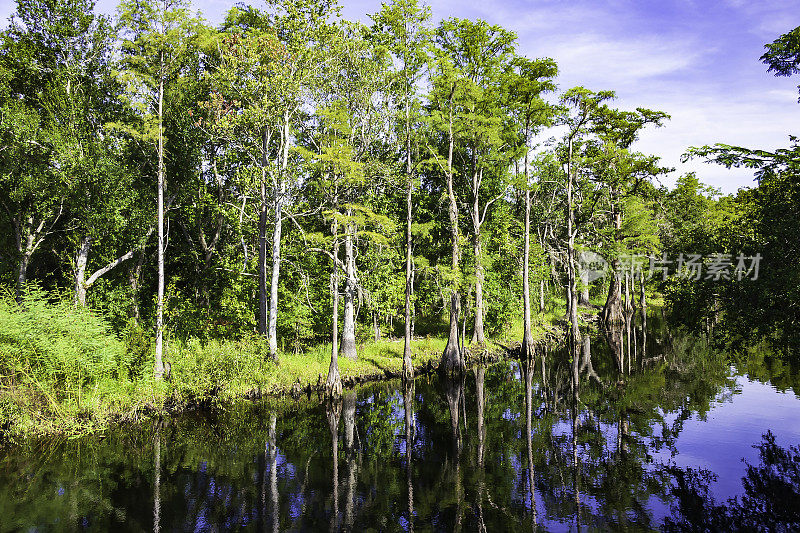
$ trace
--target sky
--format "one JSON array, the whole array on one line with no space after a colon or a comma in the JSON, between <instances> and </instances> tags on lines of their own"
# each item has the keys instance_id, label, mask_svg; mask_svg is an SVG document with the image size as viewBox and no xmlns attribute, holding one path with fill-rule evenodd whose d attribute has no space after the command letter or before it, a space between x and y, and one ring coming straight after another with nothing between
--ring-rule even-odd
<instances>
[{"instance_id":1,"label":"sky","mask_svg":"<svg viewBox=\"0 0 800 533\"><path fill-rule=\"evenodd\" d=\"M580 84L591 90L614 90L618 96L612 105L624 109L643 107L666 112L672 117L664 127L645 131L633 149L660 157L663 165L677 169L661 182L671 187L679 175L694 170L701 181L729 194L755 185L752 170L726 168L697 161L679 162L687 147L721 143L771 150L788 144L788 134L800 134L800 105L798 101L799 76L781 79L766 72L766 66L759 61L765 44L800 25L800 11L796 0L510 0L496 3L489 0L429 0L434 21L450 17L481 19L514 31L518 37L518 54L531 58L552 57L559 66L558 86L561 91ZM341 0L345 18L369 22L368 14L380 10L380 0ZM193 5L210 23L218 24L234 0L194 0ZM16 7L13 1L0 0L0 20L6 20ZM98 0L97 11L110 14L115 11L117 0Z\"/></svg>"}]
</instances>

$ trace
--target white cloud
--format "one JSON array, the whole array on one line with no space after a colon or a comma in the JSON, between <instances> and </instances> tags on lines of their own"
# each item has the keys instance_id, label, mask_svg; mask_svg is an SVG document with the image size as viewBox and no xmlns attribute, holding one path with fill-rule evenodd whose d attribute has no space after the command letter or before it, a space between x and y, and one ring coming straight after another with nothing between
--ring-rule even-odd
<instances>
[{"instance_id":1,"label":"white cloud","mask_svg":"<svg viewBox=\"0 0 800 533\"><path fill-rule=\"evenodd\" d=\"M800 106L792 102L779 108L770 102L759 99L756 95L706 95L695 97L688 95L679 95L671 100L661 98L662 104L659 108L671 114L672 118L665 127L645 131L635 149L648 153L660 154L664 165L676 167L676 172L664 184L672 184L679 175L694 170L701 181L722 189L726 193L734 193L739 187L754 186L752 169L726 169L720 166L706 164L699 160L692 160L682 164L679 159L688 147L719 143L771 150L788 145L788 134L794 130L800 121Z\"/></svg>"},{"instance_id":2,"label":"white cloud","mask_svg":"<svg viewBox=\"0 0 800 533\"><path fill-rule=\"evenodd\" d=\"M618 89L640 83L651 78L678 73L692 66L700 55L695 49L683 44L677 44L654 36L629 39L615 39L593 34L579 34L559 38L548 43L547 54L555 59L559 66L562 78L586 85L594 85L605 88Z\"/></svg>"},{"instance_id":3,"label":"white cloud","mask_svg":"<svg viewBox=\"0 0 800 533\"><path fill-rule=\"evenodd\" d=\"M663 0L656 5L628 0L593 2L550 0L514 0L498 3L476 0L429 0L435 22L444 17L481 18L517 32L521 53L530 57L553 57L559 65L561 90L580 84L595 90L616 90L619 98L614 105L629 109L640 106L666 111L673 117L663 128L647 130L635 149L661 156L664 163L679 170L665 182L671 184L680 173L695 170L701 180L731 193L741 186L752 186L752 171L726 169L696 161L680 163L680 157L687 147L719 142L769 149L787 145L789 133L796 133L800 118L796 78L774 78L758 60L765 43L800 24L800 11L795 0L727 0L713 4L702 0ZM380 10L380 0L342 0L344 16L368 22L367 14ZM202 10L212 24L218 24L235 0L195 0L193 8ZM118 0L98 0L97 10L109 14L114 13ZM6 19L16 6L8 0L0 8L0 17Z\"/></svg>"}]
</instances>

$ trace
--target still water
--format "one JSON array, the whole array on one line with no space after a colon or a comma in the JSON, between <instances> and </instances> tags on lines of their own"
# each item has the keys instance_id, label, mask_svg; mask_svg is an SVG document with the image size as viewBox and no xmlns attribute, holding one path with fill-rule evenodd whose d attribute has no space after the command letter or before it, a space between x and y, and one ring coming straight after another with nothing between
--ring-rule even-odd
<instances>
[{"instance_id":1,"label":"still water","mask_svg":"<svg viewBox=\"0 0 800 533\"><path fill-rule=\"evenodd\" d=\"M392 381L348 392L341 402L324 404L311 397L292 402L236 405L223 410L116 429L105 434L66 442L42 441L0 452L0 530L224 531L237 529L279 531L524 531L749 529L792 530L800 526L800 455L790 447L800 445L800 379L778 362L754 353L735 368L727 356L710 350L701 339L679 336L652 326L646 331L635 327L585 339L571 362L565 349L537 355L531 363L507 362L469 369L463 380L446 381L434 376L419 377L411 388Z\"/></svg>"}]
</instances>

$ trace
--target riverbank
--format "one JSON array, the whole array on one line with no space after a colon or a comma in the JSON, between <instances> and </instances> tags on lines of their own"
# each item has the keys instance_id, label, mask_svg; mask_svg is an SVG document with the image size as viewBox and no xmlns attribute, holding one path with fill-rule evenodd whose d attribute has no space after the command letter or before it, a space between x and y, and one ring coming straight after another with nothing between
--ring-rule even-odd
<instances>
[{"instance_id":1,"label":"riverbank","mask_svg":"<svg viewBox=\"0 0 800 533\"><path fill-rule=\"evenodd\" d=\"M302 353L281 353L277 364L268 358L266 341L256 336L234 341L198 341L166 343L166 359L171 365L171 378L157 383L151 377L150 342L131 333L122 341L112 334L100 316L66 303L50 304L41 298L32 297L21 307L4 298L0 306L0 441L16 442L31 436L56 435L74 437L103 430L115 424L174 414L196 408L222 407L228 402L244 398L279 397L320 391L326 379L330 362L330 343L316 346ZM339 368L344 387L398 377L402 369L403 339L388 339L359 345L359 358L354 361L339 357ZM501 336L480 349L466 347L466 363L510 357L522 336L522 321L518 321ZM445 337L425 337L412 340L412 358L417 375L430 372L436 368L446 343ZM555 311L536 317L532 335L537 342L550 343L560 338L562 310L555 304Z\"/></svg>"}]
</instances>

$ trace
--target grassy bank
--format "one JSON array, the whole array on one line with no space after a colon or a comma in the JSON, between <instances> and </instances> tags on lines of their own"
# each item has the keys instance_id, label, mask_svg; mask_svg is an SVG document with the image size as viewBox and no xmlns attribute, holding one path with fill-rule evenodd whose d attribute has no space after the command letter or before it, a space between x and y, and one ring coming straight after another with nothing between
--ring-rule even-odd
<instances>
[{"instance_id":1,"label":"grassy bank","mask_svg":"<svg viewBox=\"0 0 800 533\"><path fill-rule=\"evenodd\" d=\"M152 343L142 330L133 324L118 338L98 314L66 302L50 303L46 295L34 291L27 296L22 306L16 305L10 293L0 294L0 440L18 440L27 436L54 434L74 436L101 430L113 424L186 409L199 405L218 405L239 398L286 394L317 389L326 378L330 361L331 344L322 344L300 354L281 353L277 365L267 357L268 349L263 338L256 336L234 341L210 341L168 342L166 348L166 360L172 364L171 380L157 383L152 378ZM345 386L399 375L402 368L403 339L389 339L360 345L358 361L339 357L339 368ZM428 369L437 363L446 344L446 338L430 337L412 340L413 361L417 371ZM554 332L557 317L564 312L556 306L552 312L539 316L534 325L534 337L541 339ZM499 353L522 338L522 323L518 322L487 348L489 352Z\"/></svg>"}]
</instances>

